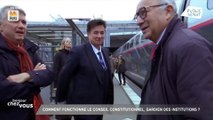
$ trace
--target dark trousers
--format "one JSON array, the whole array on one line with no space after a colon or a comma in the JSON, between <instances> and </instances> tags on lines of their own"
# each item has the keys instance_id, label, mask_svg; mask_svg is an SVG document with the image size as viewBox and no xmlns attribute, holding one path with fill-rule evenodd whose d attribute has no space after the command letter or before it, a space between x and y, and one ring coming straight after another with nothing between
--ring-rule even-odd
<instances>
[{"instance_id":1,"label":"dark trousers","mask_svg":"<svg viewBox=\"0 0 213 120\"><path fill-rule=\"evenodd\" d=\"M122 84L121 75L123 79L123 85L127 84L126 83L124 72L122 73L118 73L118 77L119 79L120 85Z\"/></svg>"}]
</instances>

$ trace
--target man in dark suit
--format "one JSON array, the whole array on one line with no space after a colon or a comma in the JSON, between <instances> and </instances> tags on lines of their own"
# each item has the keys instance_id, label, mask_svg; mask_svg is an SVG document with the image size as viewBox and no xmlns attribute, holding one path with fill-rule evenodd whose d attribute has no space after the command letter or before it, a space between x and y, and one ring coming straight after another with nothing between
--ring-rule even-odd
<instances>
[{"instance_id":1,"label":"man in dark suit","mask_svg":"<svg viewBox=\"0 0 213 120\"><path fill-rule=\"evenodd\" d=\"M105 35L105 31L106 25L105 21L99 19L95 19L88 22L87 27L87 31L89 42L77 47L73 47L70 52L69 57L67 62L62 69L59 76L57 93L56 97L58 102L66 101L67 104L113 104L113 84L109 60L109 55L108 50L102 47ZM75 120L102 120L103 115L74 115Z\"/></svg>"}]
</instances>

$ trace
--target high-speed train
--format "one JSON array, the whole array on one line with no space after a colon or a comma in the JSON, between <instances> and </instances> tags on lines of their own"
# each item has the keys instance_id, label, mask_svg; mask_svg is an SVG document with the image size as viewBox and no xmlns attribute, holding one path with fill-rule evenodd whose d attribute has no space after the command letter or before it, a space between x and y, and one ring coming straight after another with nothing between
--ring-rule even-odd
<instances>
[{"instance_id":1,"label":"high-speed train","mask_svg":"<svg viewBox=\"0 0 213 120\"><path fill-rule=\"evenodd\" d=\"M146 75L147 72L150 67L150 62L152 54L152 49L155 44L149 40L143 38L143 34L144 33L140 32L134 36L129 40L113 53L114 56L122 55L126 61L127 72L124 74L137 85L142 88ZM213 43L213 0L176 0L177 8L179 16L186 25L191 29L197 32L207 39L208 40ZM189 16L181 16L184 12L188 14ZM189 17L191 15L196 15L193 17Z\"/></svg>"}]
</instances>

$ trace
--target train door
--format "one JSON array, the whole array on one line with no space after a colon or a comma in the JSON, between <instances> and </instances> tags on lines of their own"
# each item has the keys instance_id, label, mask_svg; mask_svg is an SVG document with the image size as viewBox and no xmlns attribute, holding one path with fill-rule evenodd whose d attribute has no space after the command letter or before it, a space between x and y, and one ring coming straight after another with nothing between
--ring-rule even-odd
<instances>
[{"instance_id":1,"label":"train door","mask_svg":"<svg viewBox=\"0 0 213 120\"><path fill-rule=\"evenodd\" d=\"M213 10L213 0L189 0L187 3L185 10L187 10L188 14L200 15L200 18L186 17L184 17L184 21L187 25L190 28L200 34L205 38L211 42L213 43ZM194 9L188 9L186 8L190 6L196 8Z\"/></svg>"}]
</instances>

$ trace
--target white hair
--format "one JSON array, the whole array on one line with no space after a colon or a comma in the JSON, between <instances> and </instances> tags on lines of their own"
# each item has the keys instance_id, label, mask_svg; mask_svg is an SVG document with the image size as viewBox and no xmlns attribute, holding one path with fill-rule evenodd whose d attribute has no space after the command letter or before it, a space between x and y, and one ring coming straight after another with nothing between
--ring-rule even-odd
<instances>
[{"instance_id":1,"label":"white hair","mask_svg":"<svg viewBox=\"0 0 213 120\"><path fill-rule=\"evenodd\" d=\"M173 6L175 14L176 12L177 14L177 8L175 0L159 0L160 3L168 3L168 4Z\"/></svg>"}]
</instances>

